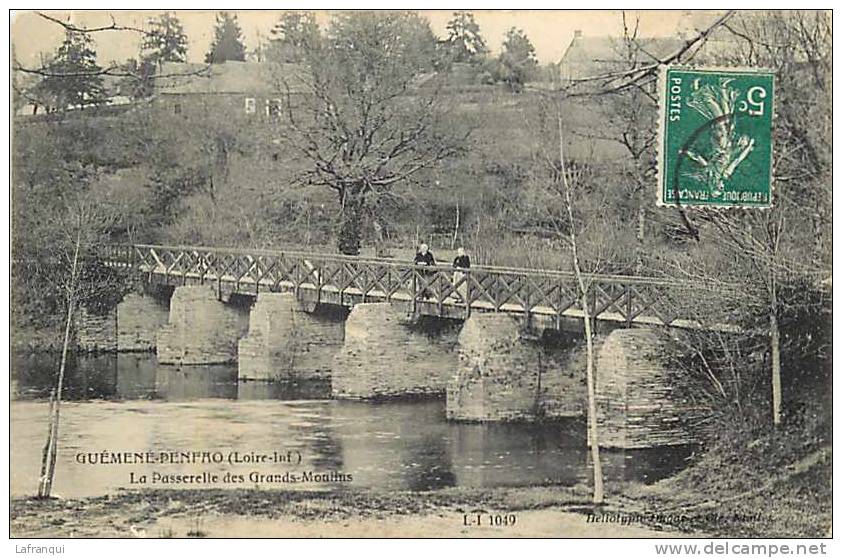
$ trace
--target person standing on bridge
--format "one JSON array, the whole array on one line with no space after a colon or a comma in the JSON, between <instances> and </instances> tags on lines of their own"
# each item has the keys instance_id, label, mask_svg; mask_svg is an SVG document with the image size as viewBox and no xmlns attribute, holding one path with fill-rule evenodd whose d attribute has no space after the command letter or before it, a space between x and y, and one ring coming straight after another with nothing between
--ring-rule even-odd
<instances>
[{"instance_id":1,"label":"person standing on bridge","mask_svg":"<svg viewBox=\"0 0 842 558\"><path fill-rule=\"evenodd\" d=\"M466 272L470 267L470 259L463 247L459 247L457 250L457 255L454 260L452 266L455 270L453 276L453 284L456 286L455 293L462 303L467 301L467 283ZM459 282L463 280L464 277L465 281L459 286Z\"/></svg>"},{"instance_id":2,"label":"person standing on bridge","mask_svg":"<svg viewBox=\"0 0 842 558\"><path fill-rule=\"evenodd\" d=\"M435 266L436 262L434 257L427 244L422 243L415 255L414 260L414 264L417 266ZM428 297L428 289L425 287L421 289L420 295L423 299ZM422 277L432 277L435 272L421 272Z\"/></svg>"},{"instance_id":3,"label":"person standing on bridge","mask_svg":"<svg viewBox=\"0 0 842 558\"><path fill-rule=\"evenodd\" d=\"M414 265L436 266L436 262L434 257L427 244L421 243L414 259Z\"/></svg>"}]
</instances>

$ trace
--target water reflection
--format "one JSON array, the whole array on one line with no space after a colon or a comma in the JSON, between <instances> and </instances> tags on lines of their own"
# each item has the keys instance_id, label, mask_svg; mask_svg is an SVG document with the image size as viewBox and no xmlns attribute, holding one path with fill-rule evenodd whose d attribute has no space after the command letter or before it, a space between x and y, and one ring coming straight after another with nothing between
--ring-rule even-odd
<instances>
[{"instance_id":1,"label":"water reflection","mask_svg":"<svg viewBox=\"0 0 842 558\"><path fill-rule=\"evenodd\" d=\"M237 364L183 366L159 365L154 354L144 353L113 354L72 356L68 362L63 393L65 400L118 399L126 400L159 399L170 401L181 401L206 398L255 400L270 399L326 399L330 397L330 383L325 381L307 382L237 382ZM37 354L33 355L12 355L12 399L47 399L56 381L59 359L58 354Z\"/></svg>"},{"instance_id":2,"label":"water reflection","mask_svg":"<svg viewBox=\"0 0 842 558\"><path fill-rule=\"evenodd\" d=\"M329 399L331 394L331 385L329 380L309 380L305 381L272 382L258 381L241 381L238 385L238 399L249 400L269 400L273 399L288 400Z\"/></svg>"},{"instance_id":3,"label":"water reflection","mask_svg":"<svg viewBox=\"0 0 842 558\"><path fill-rule=\"evenodd\" d=\"M682 445L665 447L628 450L619 450L613 449L601 451L603 470L607 478L615 480L624 480L640 482L651 484L665 478L686 467L689 459L698 448L692 445Z\"/></svg>"},{"instance_id":4,"label":"water reflection","mask_svg":"<svg viewBox=\"0 0 842 558\"><path fill-rule=\"evenodd\" d=\"M153 399L157 397L156 390L156 382L158 371L157 361L154 355L125 353L116 355L115 364L117 371L117 382L116 391L122 399Z\"/></svg>"},{"instance_id":5,"label":"water reflection","mask_svg":"<svg viewBox=\"0 0 842 558\"><path fill-rule=\"evenodd\" d=\"M204 365L199 372L192 366L182 367L158 366L155 383L155 392L159 398L169 401L182 401L196 399L237 399L238 395L237 376L237 368L227 365Z\"/></svg>"},{"instance_id":6,"label":"water reflection","mask_svg":"<svg viewBox=\"0 0 842 558\"><path fill-rule=\"evenodd\" d=\"M448 450L449 448L447 437L442 437L433 432L421 437L415 444L409 445L404 453L402 462L406 475L406 486L411 490L428 490L457 485L457 477L453 470L453 457Z\"/></svg>"},{"instance_id":7,"label":"water reflection","mask_svg":"<svg viewBox=\"0 0 842 558\"><path fill-rule=\"evenodd\" d=\"M347 401L336 401L332 407L333 422L342 442L344 465L353 471L361 484L372 485L401 486L414 490L426 490L456 485L456 477L452 470L452 459L448 447L448 435L451 425L445 421L443 401L425 401L381 403L371 403Z\"/></svg>"},{"instance_id":8,"label":"water reflection","mask_svg":"<svg viewBox=\"0 0 842 558\"><path fill-rule=\"evenodd\" d=\"M542 424L470 424L454 425L451 436L451 453L457 461L458 484L469 486L518 486L527 477L537 484L552 484L571 485L582 480L584 475L583 466L587 461L584 422L575 418Z\"/></svg>"},{"instance_id":9,"label":"water reflection","mask_svg":"<svg viewBox=\"0 0 842 558\"><path fill-rule=\"evenodd\" d=\"M296 440L296 449L312 454L311 465L315 471L352 471L352 468L347 467L343 457L343 444L341 438L341 433L335 427L334 402L325 402L317 406L299 407L296 420L289 425L289 434L284 434L287 438Z\"/></svg>"},{"instance_id":10,"label":"water reflection","mask_svg":"<svg viewBox=\"0 0 842 558\"><path fill-rule=\"evenodd\" d=\"M79 400L97 398L112 398L117 396L117 375L118 371L115 355L78 356L71 353L68 357L64 381L63 398L70 400ZM10 358L12 389L12 399L47 398L55 385L60 362L60 353L35 353L21 354L11 353Z\"/></svg>"},{"instance_id":11,"label":"water reflection","mask_svg":"<svg viewBox=\"0 0 842 558\"><path fill-rule=\"evenodd\" d=\"M240 465L235 471L247 475L251 472L274 473L293 470L323 473L336 471L353 474L353 482L341 486L351 488L428 490L451 486L489 487L494 486L570 485L587 481L590 475L584 420L573 419L541 424L458 424L446 422L444 400L410 401L374 403L330 400L330 382L269 383L263 382L238 382L236 365L184 366L159 365L150 354L123 354L73 358L68 367L65 396L69 401L63 411L58 492L66 497L109 493L127 487L128 469L117 467L84 467L73 461L75 451L154 451L190 449L233 451L295 451L303 457L294 467ZM12 494L30 494L35 487L45 429L46 403L57 369L57 355L12 355ZM648 450L602 452L606 479L652 482L681 469L692 448L664 448ZM340 485L335 483L263 486L290 489L333 489ZM189 466L168 468L169 473L196 472ZM231 468L219 465L215 470L223 474ZM151 472L153 468L141 466L135 472Z\"/></svg>"}]
</instances>

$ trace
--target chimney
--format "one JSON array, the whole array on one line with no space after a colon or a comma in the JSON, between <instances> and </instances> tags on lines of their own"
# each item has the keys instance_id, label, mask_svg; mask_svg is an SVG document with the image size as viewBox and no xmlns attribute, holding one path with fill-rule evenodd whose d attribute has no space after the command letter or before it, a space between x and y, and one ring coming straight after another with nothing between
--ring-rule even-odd
<instances>
[{"instance_id":1,"label":"chimney","mask_svg":"<svg viewBox=\"0 0 842 558\"><path fill-rule=\"evenodd\" d=\"M574 39L577 39L582 37L582 30L578 29L574 31Z\"/></svg>"}]
</instances>

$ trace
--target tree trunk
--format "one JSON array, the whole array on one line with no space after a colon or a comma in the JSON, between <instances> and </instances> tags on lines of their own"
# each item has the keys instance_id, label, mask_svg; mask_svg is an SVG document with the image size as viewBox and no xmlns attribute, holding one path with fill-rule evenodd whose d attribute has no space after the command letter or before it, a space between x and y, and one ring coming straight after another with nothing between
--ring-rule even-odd
<instances>
[{"instance_id":1,"label":"tree trunk","mask_svg":"<svg viewBox=\"0 0 842 558\"><path fill-rule=\"evenodd\" d=\"M770 270L771 275L770 282L770 333L771 355L772 411L773 425L778 426L781 422L781 408L782 404L780 338L779 325L777 315L777 300L776 283L774 275L774 271Z\"/></svg>"},{"instance_id":2,"label":"tree trunk","mask_svg":"<svg viewBox=\"0 0 842 558\"><path fill-rule=\"evenodd\" d=\"M588 300L588 288L584 280L580 264L573 207L573 199L568 181L563 149L563 134L560 107L556 104L559 141L559 157L561 168L561 179L563 183L565 203L570 226L569 238L571 249L571 257L582 306L587 354L586 376L588 400L588 439L590 446L593 465L593 479L594 483L593 504L602 504L604 500L604 492L598 434L596 396L595 391L595 366L592 325Z\"/></svg>"},{"instance_id":3,"label":"tree trunk","mask_svg":"<svg viewBox=\"0 0 842 558\"><path fill-rule=\"evenodd\" d=\"M781 409L782 403L780 339L779 327L777 318L774 308L770 315L770 333L772 369L772 404L773 424L776 426L781 423Z\"/></svg>"},{"instance_id":4,"label":"tree trunk","mask_svg":"<svg viewBox=\"0 0 842 558\"><path fill-rule=\"evenodd\" d=\"M588 437L590 445L594 471L594 483L593 504L601 504L604 500L603 478L598 438L597 417L594 364L595 360L591 322L587 301L587 295L583 294L582 298L584 311L584 321L587 355L586 376L588 396Z\"/></svg>"},{"instance_id":5,"label":"tree trunk","mask_svg":"<svg viewBox=\"0 0 842 558\"><path fill-rule=\"evenodd\" d=\"M636 234L637 243L636 266L635 272L639 275L642 274L644 265L643 260L643 246L645 235L645 208L642 201L638 211L637 236Z\"/></svg>"},{"instance_id":6,"label":"tree trunk","mask_svg":"<svg viewBox=\"0 0 842 558\"><path fill-rule=\"evenodd\" d=\"M49 463L52 452L54 433L55 411L55 400L56 392L54 387L50 394L48 417L48 435L42 453L42 460L39 481L38 492L37 494L39 498L44 497L48 497L50 489L48 481L48 475Z\"/></svg>"},{"instance_id":7,"label":"tree trunk","mask_svg":"<svg viewBox=\"0 0 842 558\"><path fill-rule=\"evenodd\" d=\"M49 499L55 472L55 465L57 453L60 407L65 372L70 339L71 326L75 303L78 274L78 260L81 242L81 225L77 235L71 271L70 285L68 291L67 319L64 335L62 354L55 396L54 405L51 404L47 443L45 447L44 456L45 460L42 464L42 474L39 482L38 497Z\"/></svg>"},{"instance_id":8,"label":"tree trunk","mask_svg":"<svg viewBox=\"0 0 842 558\"><path fill-rule=\"evenodd\" d=\"M338 235L338 247L341 254L348 255L359 255L361 246L362 218L363 203L360 195L346 191L343 197L342 204L342 210L339 234Z\"/></svg>"},{"instance_id":9,"label":"tree trunk","mask_svg":"<svg viewBox=\"0 0 842 558\"><path fill-rule=\"evenodd\" d=\"M821 202L817 200L816 205L815 212L812 219L813 223L813 231L814 243L813 247L814 255L813 260L816 266L820 268L823 266L824 258L824 229L823 225L824 219Z\"/></svg>"},{"instance_id":10,"label":"tree trunk","mask_svg":"<svg viewBox=\"0 0 842 558\"><path fill-rule=\"evenodd\" d=\"M455 210L455 222L453 236L451 242L451 250L455 249L458 238L459 229L460 225L460 204L457 202Z\"/></svg>"},{"instance_id":11,"label":"tree trunk","mask_svg":"<svg viewBox=\"0 0 842 558\"><path fill-rule=\"evenodd\" d=\"M382 226L375 218L372 222L375 234L375 251L376 257L380 258L389 257L389 254L385 244L385 239Z\"/></svg>"}]
</instances>

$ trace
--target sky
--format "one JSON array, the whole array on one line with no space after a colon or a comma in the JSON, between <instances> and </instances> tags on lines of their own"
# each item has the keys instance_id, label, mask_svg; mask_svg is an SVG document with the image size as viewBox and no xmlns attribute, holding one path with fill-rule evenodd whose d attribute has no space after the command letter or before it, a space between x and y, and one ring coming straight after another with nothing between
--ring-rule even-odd
<instances>
[{"instance_id":1,"label":"sky","mask_svg":"<svg viewBox=\"0 0 842 558\"><path fill-rule=\"evenodd\" d=\"M618 11L551 11L473 10L475 18L493 54L499 53L506 31L512 27L522 28L535 47L537 57L540 63L558 62L578 29L585 36L619 36L622 32L622 14ZM12 14L11 34L14 51L19 61L24 65L37 63L41 54L53 53L63 38L63 27L43 18L34 12L17 11ZM47 12L52 16L82 27L108 26L114 21L119 25L143 28L149 18L161 13L157 11L100 10L96 11L57 11ZM202 62L212 40L215 11L187 11L176 11L188 37L188 62ZM94 34L100 64L137 57L140 43L140 34L129 31L102 31ZM246 47L250 51L267 38L282 11L251 10L236 12L243 32ZM641 36L662 36L675 34L684 17L682 11L631 11L626 14L630 20L639 17ZM452 16L452 10L430 10L419 12L430 20L433 31L441 37L446 36L446 23ZM316 13L319 24L326 25L330 19L330 12L321 11Z\"/></svg>"}]
</instances>

